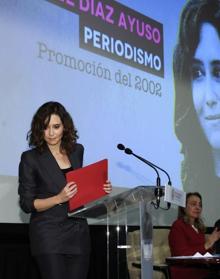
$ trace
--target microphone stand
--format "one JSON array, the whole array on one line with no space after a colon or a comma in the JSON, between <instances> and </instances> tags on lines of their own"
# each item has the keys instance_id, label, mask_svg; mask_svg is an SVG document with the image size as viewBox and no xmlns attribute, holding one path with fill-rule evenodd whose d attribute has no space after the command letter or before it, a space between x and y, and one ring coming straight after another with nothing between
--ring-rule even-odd
<instances>
[{"instance_id":1,"label":"microphone stand","mask_svg":"<svg viewBox=\"0 0 220 279\"><path fill-rule=\"evenodd\" d=\"M147 160L136 154L130 149L129 148L125 148L124 150L126 154L131 155L132 155L141 161L145 163L155 170L155 171L157 175L156 183L156 187L154 192L156 199L156 204L153 203L154 206L157 210L160 206L160 198L161 198L163 194L163 190L161 186L161 182L160 178L159 173L155 165Z\"/></svg>"},{"instance_id":2,"label":"microphone stand","mask_svg":"<svg viewBox=\"0 0 220 279\"><path fill-rule=\"evenodd\" d=\"M169 175L165 170L153 163L135 154L134 154L132 150L128 148L125 148L123 144L118 144L118 149L123 150L124 150L126 154L132 155L139 159L153 168L157 171L157 184L156 182L157 188L155 190L155 195L157 198L157 207L159 207L160 203L160 198L163 194L163 190L162 190L160 182L160 178L157 169L158 169L165 173L168 178L168 185L171 186L172 186L172 183ZM167 204L167 208L164 210L169 210L169 209L171 205L168 201Z\"/></svg>"}]
</instances>

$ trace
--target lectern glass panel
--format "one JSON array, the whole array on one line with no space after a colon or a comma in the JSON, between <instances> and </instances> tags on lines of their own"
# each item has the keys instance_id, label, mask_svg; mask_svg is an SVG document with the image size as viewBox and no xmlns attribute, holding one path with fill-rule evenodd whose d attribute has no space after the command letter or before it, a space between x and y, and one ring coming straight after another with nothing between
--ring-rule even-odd
<instances>
[{"instance_id":1,"label":"lectern glass panel","mask_svg":"<svg viewBox=\"0 0 220 279\"><path fill-rule=\"evenodd\" d=\"M97 224L106 224L107 258L107 272L106 279L119 279L124 278L123 276L125 267L129 268L129 265L137 265L140 269L141 266L141 278L152 278L153 271L152 256L152 230L151 203L155 196L155 186L138 186L136 188L126 191L114 196L108 196L89 204L69 215L77 217L90 218ZM133 239L134 234L128 233L133 229L139 230L138 238ZM112 240L112 225L116 230L114 239L114 243ZM115 266L116 274L110 274L110 267ZM135 260L135 254L137 255ZM138 275L140 272L139 268Z\"/></svg>"}]
</instances>

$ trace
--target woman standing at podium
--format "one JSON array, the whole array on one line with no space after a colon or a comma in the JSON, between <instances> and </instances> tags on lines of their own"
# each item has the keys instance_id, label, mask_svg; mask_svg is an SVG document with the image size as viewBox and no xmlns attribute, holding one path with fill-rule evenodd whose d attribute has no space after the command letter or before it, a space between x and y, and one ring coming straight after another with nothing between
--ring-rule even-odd
<instances>
[{"instance_id":1,"label":"woman standing at podium","mask_svg":"<svg viewBox=\"0 0 220 279\"><path fill-rule=\"evenodd\" d=\"M42 279L86 279L89 266L90 246L89 228L86 219L78 218L68 218L68 200L77 194L77 187L76 183L72 182L67 183L65 177L66 172L82 167L84 149L82 145L75 143L78 137L74 124L70 115L60 103L56 102L47 102L40 107L35 114L32 120L31 129L28 134L29 146L32 148L22 154L19 168L19 184L20 206L27 213L31 213L30 224L30 237L31 251L36 260L41 273ZM111 184L107 181L103 188L108 194L111 190Z\"/></svg>"}]
</instances>

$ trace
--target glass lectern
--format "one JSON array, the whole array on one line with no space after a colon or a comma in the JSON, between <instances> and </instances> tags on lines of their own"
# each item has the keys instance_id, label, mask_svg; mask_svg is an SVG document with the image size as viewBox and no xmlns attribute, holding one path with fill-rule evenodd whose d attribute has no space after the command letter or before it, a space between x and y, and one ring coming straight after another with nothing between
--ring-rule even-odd
<instances>
[{"instance_id":1,"label":"glass lectern","mask_svg":"<svg viewBox=\"0 0 220 279\"><path fill-rule=\"evenodd\" d=\"M111 251L111 246L109 242L109 227L115 224L118 231L122 226L126 235L124 244L120 242L120 237L117 238L116 243L118 251L115 256L117 260L117 270L115 275L114 273L114 279L120 279L120 266L123 261L129 261L129 255L139 249L141 255L139 265L141 268L141 279L149 278L153 278L153 269L152 246L152 232L153 230L151 214L152 203L155 199L155 190L158 190L158 187L152 186L138 186L138 187L128 190L113 196L109 195L101 199L88 204L81 209L69 214L70 216L88 218L96 224L105 224L107 228L107 260L107 279L111 278L109 266ZM129 232L129 228L136 225L140 231L140 241L133 243L127 240L126 238ZM159 187L160 192L163 194L163 187ZM125 253L121 253L122 249Z\"/></svg>"}]
</instances>

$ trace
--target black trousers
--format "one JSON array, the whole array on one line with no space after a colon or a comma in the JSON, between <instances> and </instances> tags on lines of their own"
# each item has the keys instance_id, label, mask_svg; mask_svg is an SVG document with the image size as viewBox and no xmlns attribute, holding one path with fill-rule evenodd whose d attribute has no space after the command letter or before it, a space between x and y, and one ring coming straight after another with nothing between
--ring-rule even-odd
<instances>
[{"instance_id":1,"label":"black trousers","mask_svg":"<svg viewBox=\"0 0 220 279\"><path fill-rule=\"evenodd\" d=\"M33 258L35 258L40 271L41 277L43 279L86 279L89 267L89 255L78 255L58 254L41 254L43 255L38 255Z\"/></svg>"}]
</instances>

